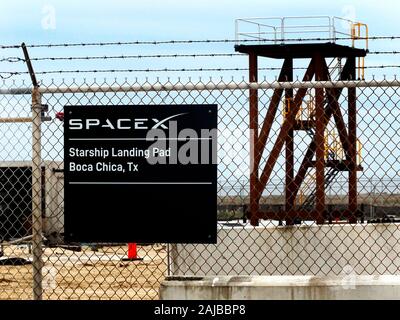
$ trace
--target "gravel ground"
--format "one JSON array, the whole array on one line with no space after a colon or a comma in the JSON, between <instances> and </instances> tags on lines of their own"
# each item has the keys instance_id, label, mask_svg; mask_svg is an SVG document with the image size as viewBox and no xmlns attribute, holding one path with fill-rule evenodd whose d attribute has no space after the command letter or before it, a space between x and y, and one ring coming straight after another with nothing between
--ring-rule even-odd
<instances>
[{"instance_id":1,"label":"gravel ground","mask_svg":"<svg viewBox=\"0 0 400 320\"><path fill-rule=\"evenodd\" d=\"M104 247L95 251L85 246L81 252L75 252L59 248L45 248L44 253L43 284L44 292L43 299L78 299L82 300L93 299L157 299L159 286L167 271L166 257L167 255L165 246L157 245L150 246L138 246L138 255L144 261L124 262L120 260L126 255L127 247ZM0 299L32 299L32 265L16 266L0 266ZM32 259L27 247L12 246L5 248L4 256Z\"/></svg>"}]
</instances>

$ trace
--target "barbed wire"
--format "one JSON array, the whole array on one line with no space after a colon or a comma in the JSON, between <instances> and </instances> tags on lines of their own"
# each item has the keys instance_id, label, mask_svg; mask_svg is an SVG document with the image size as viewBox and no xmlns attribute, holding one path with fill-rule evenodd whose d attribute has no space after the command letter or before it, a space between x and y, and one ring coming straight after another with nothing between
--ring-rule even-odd
<instances>
[{"instance_id":1,"label":"barbed wire","mask_svg":"<svg viewBox=\"0 0 400 320\"><path fill-rule=\"evenodd\" d=\"M174 44L185 44L208 43L234 43L257 42L271 42L276 43L285 42L291 42L295 41L299 42L318 41L330 41L351 40L355 39L351 37L316 37L314 38L299 38L277 39L212 39L190 40L164 40L158 41L154 40L148 41L138 41L140 40L132 41L107 42L67 43L45 44L37 44L25 45L29 48L44 48L61 47L94 46L104 46L137 45L151 45ZM358 37L354 40L393 40L400 39L400 36L372 36L368 37ZM0 49L20 48L22 45L0 45Z\"/></svg>"},{"instance_id":2,"label":"barbed wire","mask_svg":"<svg viewBox=\"0 0 400 320\"><path fill-rule=\"evenodd\" d=\"M237 71L248 71L248 68L241 68L238 67L234 68L157 68L149 69L151 68L143 69L99 69L83 70L79 69L73 70L56 70L42 71L36 72L34 73L40 75L53 74L60 74L75 73L79 74L84 73L122 73L145 72L149 73L152 72L206 72ZM24 75L30 73L27 71L17 72L13 72L1 71L0 76L3 79L8 78L15 75ZM364 69L373 69L396 68L400 68L400 65L374 65L372 66L365 66ZM260 70L277 71L282 69L277 67L263 67L258 69ZM306 70L306 67L295 67L294 70ZM8 75L6 77L2 76L4 74Z\"/></svg>"},{"instance_id":3,"label":"barbed wire","mask_svg":"<svg viewBox=\"0 0 400 320\"><path fill-rule=\"evenodd\" d=\"M247 71L249 68L154 68L152 69L148 68L146 69L103 69L81 70L80 69L74 70L59 70L39 71L34 74L51 74L74 73L115 73L122 72L120 73L127 72L190 72L213 71ZM1 74L9 74L18 75L29 74L29 71L15 72L8 72L4 71L0 73ZM279 70L282 68L275 67L277 68L272 67L268 68L259 68L259 70ZM307 69L305 68L299 67L293 69Z\"/></svg>"},{"instance_id":4,"label":"barbed wire","mask_svg":"<svg viewBox=\"0 0 400 320\"><path fill-rule=\"evenodd\" d=\"M371 51L367 53L370 54L377 54L375 55L382 54L400 54L400 51Z\"/></svg>"},{"instance_id":5,"label":"barbed wire","mask_svg":"<svg viewBox=\"0 0 400 320\"><path fill-rule=\"evenodd\" d=\"M400 68L400 65L377 65L373 66L366 66L363 68L368 69L377 69L392 68Z\"/></svg>"},{"instance_id":6,"label":"barbed wire","mask_svg":"<svg viewBox=\"0 0 400 320\"><path fill-rule=\"evenodd\" d=\"M4 80L10 79L12 77L16 75L21 75L27 73L27 72L22 73L20 72L0 72L0 78ZM2 75L5 74L6 74L6 76Z\"/></svg>"},{"instance_id":7,"label":"barbed wire","mask_svg":"<svg viewBox=\"0 0 400 320\"><path fill-rule=\"evenodd\" d=\"M8 62L12 63L17 62L25 62L25 59L18 57L9 57L5 58L2 58L1 57L0 62Z\"/></svg>"},{"instance_id":8,"label":"barbed wire","mask_svg":"<svg viewBox=\"0 0 400 320\"><path fill-rule=\"evenodd\" d=\"M40 61L49 60L53 61L60 60L96 60L119 59L131 59L154 58L186 58L209 57L228 57L241 56L245 56L245 54L239 53L195 53L193 54L163 54L141 55L143 54L135 55L125 55L103 56L86 56L64 57L46 57L32 58L31 61Z\"/></svg>"},{"instance_id":9,"label":"barbed wire","mask_svg":"<svg viewBox=\"0 0 400 320\"><path fill-rule=\"evenodd\" d=\"M16 49L21 48L21 45L0 45L0 49Z\"/></svg>"},{"instance_id":10,"label":"barbed wire","mask_svg":"<svg viewBox=\"0 0 400 320\"><path fill-rule=\"evenodd\" d=\"M63 60L96 60L119 59L133 59L156 58L186 58L209 57L227 57L248 56L243 53L190 53L188 54L159 54L145 55L147 54L131 55L97 56L81 56L59 57L44 57L32 58L31 61L43 61L48 60L52 61ZM400 54L400 51L373 51L369 54ZM9 62L25 61L24 59L13 57L13 61Z\"/></svg>"},{"instance_id":11,"label":"barbed wire","mask_svg":"<svg viewBox=\"0 0 400 320\"><path fill-rule=\"evenodd\" d=\"M85 60L101 60L124 59L135 59L158 58L186 58L209 57L229 57L246 56L246 54L240 53L199 53L177 54L146 54L130 55L92 56L79 56L57 57L38 57L29 59L32 61L62 61ZM1 58L0 62L11 62L9 63L25 62L25 59L18 57L9 57L5 58ZM376 55L381 54L400 54L400 51L372 51L368 53Z\"/></svg>"}]
</instances>

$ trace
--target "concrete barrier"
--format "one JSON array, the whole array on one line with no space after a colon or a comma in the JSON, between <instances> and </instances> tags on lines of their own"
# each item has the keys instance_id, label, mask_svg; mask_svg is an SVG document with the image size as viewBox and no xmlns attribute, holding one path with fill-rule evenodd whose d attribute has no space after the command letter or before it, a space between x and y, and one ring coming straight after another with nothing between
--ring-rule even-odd
<instances>
[{"instance_id":1,"label":"concrete barrier","mask_svg":"<svg viewBox=\"0 0 400 320\"><path fill-rule=\"evenodd\" d=\"M160 300L200 300L204 299L211 300L322 300L338 300L381 299L387 300L400 299L400 276L385 275L377 276L367 276L347 276L343 277L331 276L327 277L309 276L243 276L191 277L168 277L160 286Z\"/></svg>"},{"instance_id":2,"label":"concrete barrier","mask_svg":"<svg viewBox=\"0 0 400 320\"><path fill-rule=\"evenodd\" d=\"M307 225L288 227L279 227L268 221L261 221L266 224L255 228L250 225L218 228L218 241L216 245L193 244L171 244L170 267L171 275L194 275L198 276L231 275L316 275L320 276L329 275L335 276L350 273L361 275L381 274L400 275L400 223L385 224Z\"/></svg>"}]
</instances>

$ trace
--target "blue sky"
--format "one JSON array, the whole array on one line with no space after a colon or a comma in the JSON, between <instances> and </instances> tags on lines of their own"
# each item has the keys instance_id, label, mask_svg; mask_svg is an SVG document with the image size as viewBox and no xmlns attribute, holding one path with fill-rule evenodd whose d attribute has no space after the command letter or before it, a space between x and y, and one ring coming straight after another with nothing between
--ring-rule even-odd
<instances>
[{"instance_id":1,"label":"blue sky","mask_svg":"<svg viewBox=\"0 0 400 320\"><path fill-rule=\"evenodd\" d=\"M400 2L392 0L370 1L329 1L313 0L291 1L287 0L273 1L248 0L162 1L133 1L111 0L83 1L71 0L67 1L51 0L42 1L0 0L0 44L4 45L25 43L30 44L82 42L95 42L149 40L171 40L234 39L234 19L245 17L266 17L320 15L347 17L351 14L355 20L368 23L371 36L400 35L399 20ZM56 70L176 68L190 68L247 67L247 57L219 58L151 59L102 60L84 61L33 61L35 71ZM220 53L234 53L233 43L217 44L163 45L138 45L95 47L49 48L29 48L31 57L54 57L112 55ZM134 73L70 74L37 76L46 84L51 83L53 77L58 85L65 77L65 83L71 83L76 78L75 84L92 83L95 77L97 83L103 83L105 77L110 85L116 77L118 83L123 83L126 76L130 84L137 77L141 83L148 77L150 83L155 81L158 76L163 83L169 76L172 82L181 76L184 83L190 76L195 83L200 75L205 83L211 75L217 82L221 75L228 82L233 75L236 79L247 78L247 72L229 72L208 72ZM364 157L371 171L363 173L368 177L376 173L380 164L373 158L378 150L388 150L392 147L387 143L374 150L374 141L368 142L368 137L362 137L365 149L376 152ZM400 55L369 55L366 60L366 65L399 64ZM400 50L400 39L370 42L370 50ZM15 63L0 62L0 71L27 71L23 62ZM367 70L366 75L368 80L374 73L379 78L386 74L389 79L400 70L397 69ZM48 7L55 10L55 28L42 28L43 20L48 12ZM0 58L15 56L23 57L20 48L10 50L0 50ZM51 96L48 102L52 108L62 108L63 103L74 103L63 98L59 102L56 97ZM279 66L280 62L264 58L260 66L271 67ZM274 80L275 72L260 72L260 79ZM27 75L12 77L18 80L22 78L27 79L25 84L31 86ZM13 134L11 129L5 131L5 140L9 139L6 133ZM371 114L379 113L380 103ZM243 149L243 159L247 159L247 151ZM247 175L237 172L245 179ZM44 144L51 149L52 144ZM29 158L29 154L19 156ZM11 101L17 105L19 100ZM11 103L5 98L4 103Z\"/></svg>"},{"instance_id":2,"label":"blue sky","mask_svg":"<svg viewBox=\"0 0 400 320\"><path fill-rule=\"evenodd\" d=\"M170 0L136 1L110 0L84 1L72 0L68 1L52 0L43 1L1 0L0 5L1 44L18 44L24 41L28 44L46 43L114 41L201 39L234 39L234 19L243 17L299 16L310 15L352 16L357 20L368 23L371 35L399 35L398 18L400 3L394 0L370 1L319 1L313 0L293 1L285 0L277 1L243 0L232 1L220 0L186 1ZM65 69L126 69L164 68L231 67L247 67L247 61L243 56L232 58L161 59L153 60L146 59L136 60L88 61L35 62L34 66L37 71ZM31 57L55 56L160 54L165 53L234 52L233 43L225 44L139 46L37 49L30 49ZM371 50L400 50L400 40L394 41L371 41ZM371 56L366 61L368 65L397 64L398 56ZM55 10L54 28L43 28L43 20L47 16L49 7ZM0 68L4 71L25 71L23 63L17 64L1 63ZM398 72L395 68L371 71L367 75L380 75L384 73L390 76ZM0 57L21 56L20 50L1 50ZM156 76L163 78L183 75L178 73L162 74L136 74L135 77ZM246 72L222 72L223 77L236 76L241 77ZM213 75L218 76L222 73L203 73L183 74L192 77ZM132 74L104 74L108 77L130 77ZM263 61L263 66L279 66L273 61ZM83 76L66 74L66 78ZM93 74L86 74L86 78L93 78ZM54 74L55 79L61 77Z\"/></svg>"},{"instance_id":3,"label":"blue sky","mask_svg":"<svg viewBox=\"0 0 400 320\"><path fill-rule=\"evenodd\" d=\"M379 34L391 34L398 29L398 16L400 4L395 0L333 1L310 0L296 1L283 0L277 1L243 0L229 1L225 0L181 1L177 0L139 1L108 0L86 1L71 0L67 1L54 0L40 1L12 0L3 0L0 4L1 19L0 26L2 30L1 37L3 43L36 42L53 42L96 41L136 39L187 39L220 38L233 37L234 33L233 23L235 18L242 17L255 17L318 15L329 15L342 16L349 12L345 9L350 6L354 7L356 18L369 24L372 32ZM42 8L47 5L52 5L56 11L56 29L44 30L40 24L43 17Z\"/></svg>"}]
</instances>

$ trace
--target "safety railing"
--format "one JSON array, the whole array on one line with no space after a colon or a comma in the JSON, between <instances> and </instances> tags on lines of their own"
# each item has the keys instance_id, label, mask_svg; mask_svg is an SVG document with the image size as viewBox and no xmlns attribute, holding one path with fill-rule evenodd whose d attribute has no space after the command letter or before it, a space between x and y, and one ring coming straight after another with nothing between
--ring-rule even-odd
<instances>
[{"instance_id":1,"label":"safety railing","mask_svg":"<svg viewBox=\"0 0 400 320\"><path fill-rule=\"evenodd\" d=\"M322 16L292 16L294 17L240 18L235 20L235 39L237 44L244 40L245 41L252 40L256 43L264 43L275 44L291 42L295 41L300 38L303 40L326 41L336 42L340 37L350 40L357 37L357 30L362 26L366 25L340 17Z\"/></svg>"}]
</instances>

